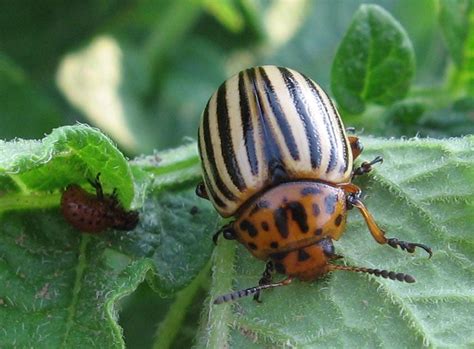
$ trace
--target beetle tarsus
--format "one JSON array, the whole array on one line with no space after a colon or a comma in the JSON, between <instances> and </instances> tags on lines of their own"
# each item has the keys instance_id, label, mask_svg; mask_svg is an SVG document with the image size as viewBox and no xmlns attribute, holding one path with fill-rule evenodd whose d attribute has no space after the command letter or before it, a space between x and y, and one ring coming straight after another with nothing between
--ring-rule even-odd
<instances>
[{"instance_id":1,"label":"beetle tarsus","mask_svg":"<svg viewBox=\"0 0 474 349\"><path fill-rule=\"evenodd\" d=\"M381 163L383 162L383 158L381 156L377 156L375 159L369 162L364 162L357 168L353 170L352 177L353 178L356 176L360 176L370 172L373 170L372 166L377 163Z\"/></svg>"},{"instance_id":2,"label":"beetle tarsus","mask_svg":"<svg viewBox=\"0 0 474 349\"><path fill-rule=\"evenodd\" d=\"M416 248L417 247L421 248L426 251L429 255L429 258L431 258L433 253L432 254L432 249L428 246L424 244L418 243L413 243L399 240L396 238L391 238L387 239L387 244L392 247L395 248L399 247L403 250L405 250L410 253L414 253Z\"/></svg>"},{"instance_id":3,"label":"beetle tarsus","mask_svg":"<svg viewBox=\"0 0 474 349\"><path fill-rule=\"evenodd\" d=\"M100 179L101 172L98 172L94 180L88 179L88 181L91 185L96 191L96 195L99 200L103 200L104 197L102 185Z\"/></svg>"}]
</instances>

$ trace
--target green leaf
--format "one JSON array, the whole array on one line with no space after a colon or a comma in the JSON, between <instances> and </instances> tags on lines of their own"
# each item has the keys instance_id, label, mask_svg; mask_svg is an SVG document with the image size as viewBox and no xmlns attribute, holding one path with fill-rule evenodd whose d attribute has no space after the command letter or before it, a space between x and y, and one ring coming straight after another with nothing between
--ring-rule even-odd
<instances>
[{"instance_id":1,"label":"green leaf","mask_svg":"<svg viewBox=\"0 0 474 349\"><path fill-rule=\"evenodd\" d=\"M404 97L408 91L415 69L414 49L404 29L390 14L377 5L362 5L355 14L351 24L337 51L332 67L331 76L331 87L338 104L345 110L356 115L363 112L367 103L373 103L387 105Z\"/></svg>"},{"instance_id":2,"label":"green leaf","mask_svg":"<svg viewBox=\"0 0 474 349\"><path fill-rule=\"evenodd\" d=\"M457 75L454 75L454 78L460 87L465 88L467 92L470 96L474 96L474 1L470 0L449 0L440 2L439 20L446 44L459 71Z\"/></svg>"},{"instance_id":3,"label":"green leaf","mask_svg":"<svg viewBox=\"0 0 474 349\"><path fill-rule=\"evenodd\" d=\"M3 334L0 338L0 347L71 348L90 347L123 348L122 332L117 323L117 301L134 290L146 278L161 294L170 295L189 284L207 265L212 248L211 234L216 230L217 215L210 204L196 196L192 187L200 177L198 158L195 143L170 152L134 161L132 167L109 139L97 130L85 125L59 127L41 141L17 141L0 143L0 296L0 325ZM111 231L95 236L80 233L66 222L59 212L60 190L71 182L82 184L86 190L93 190L85 181L100 171L106 193L116 187L121 201L126 207L133 201L133 206L139 208L140 222L137 228L128 232Z\"/></svg>"},{"instance_id":4,"label":"green leaf","mask_svg":"<svg viewBox=\"0 0 474 349\"><path fill-rule=\"evenodd\" d=\"M387 236L429 244L435 253L430 260L424 252L419 250L413 255L385 246L380 246L372 239L362 218L354 209L350 212L347 232L336 244L336 252L342 254L349 265L388 269L413 274L418 281L414 284L400 283L370 276L338 271L314 282L295 282L291 285L264 292L262 296L263 304L256 304L250 297L231 304L212 305L214 296L257 285L265 264L251 257L247 250L233 241L220 240L213 256L213 279L198 347L222 348L273 347L324 348L331 347L359 347L410 348L426 346L433 347L471 347L474 343L472 328L474 273L474 238L472 232L474 221L474 160L474 136L449 140L419 139L404 140L362 139L366 149L358 162L370 160L381 154L385 161L369 175L356 181L363 189L366 196L364 201L378 222L387 232Z\"/></svg>"},{"instance_id":5,"label":"green leaf","mask_svg":"<svg viewBox=\"0 0 474 349\"><path fill-rule=\"evenodd\" d=\"M204 0L203 4L207 11L214 15L221 23L224 26L229 30L234 32L238 32L242 30L244 26L244 18L238 10L234 0L226 0L218 2L210 0Z\"/></svg>"},{"instance_id":6,"label":"green leaf","mask_svg":"<svg viewBox=\"0 0 474 349\"><path fill-rule=\"evenodd\" d=\"M36 0L24 0L20 6L6 6L0 13L0 21L2 28L0 39L2 50L28 71L35 80L50 81L54 73L59 57L73 47L98 31L100 27L107 25L107 20L115 16L119 16L130 11L130 4L118 1L92 2L72 1L61 3L51 0L42 1L42 8L38 9Z\"/></svg>"},{"instance_id":7,"label":"green leaf","mask_svg":"<svg viewBox=\"0 0 474 349\"><path fill-rule=\"evenodd\" d=\"M452 58L458 67L462 67L465 59L466 40L469 32L473 30L472 26L469 19L471 12L474 8L473 2L470 0L444 0L439 2L439 20L444 38Z\"/></svg>"},{"instance_id":8,"label":"green leaf","mask_svg":"<svg viewBox=\"0 0 474 349\"><path fill-rule=\"evenodd\" d=\"M114 188L120 188L118 194L122 204L128 208L134 196L134 186L130 169L125 158L111 141L99 131L86 125L64 126L55 130L41 141L19 140L8 142L0 141L0 190L9 190L0 198L0 212L5 210L36 207L43 207L56 204L60 193L52 191L62 188L71 183L87 183L87 179L93 179L100 171L105 190L110 192ZM47 206L42 200L48 201Z\"/></svg>"},{"instance_id":9,"label":"green leaf","mask_svg":"<svg viewBox=\"0 0 474 349\"><path fill-rule=\"evenodd\" d=\"M59 125L61 121L59 110L50 99L37 88L22 69L5 56L0 53L0 118L1 122L0 135L0 139L12 139L16 137L32 138L41 136L46 132Z\"/></svg>"},{"instance_id":10,"label":"green leaf","mask_svg":"<svg viewBox=\"0 0 474 349\"><path fill-rule=\"evenodd\" d=\"M143 112L142 107L138 102L139 96L144 94L147 83L147 71L141 61L132 50L122 46L111 36L101 36L96 38L87 46L78 51L66 55L59 66L57 76L57 82L61 90L72 105L83 113L86 118L96 125L105 130L124 147L130 150L135 150L139 145L135 131L144 128ZM150 133L141 134L143 144L149 140Z\"/></svg>"}]
</instances>

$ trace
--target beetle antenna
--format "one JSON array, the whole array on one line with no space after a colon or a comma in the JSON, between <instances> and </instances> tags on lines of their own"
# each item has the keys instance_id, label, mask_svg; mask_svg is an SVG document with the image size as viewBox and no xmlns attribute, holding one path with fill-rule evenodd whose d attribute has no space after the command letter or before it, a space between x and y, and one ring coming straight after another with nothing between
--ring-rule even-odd
<instances>
[{"instance_id":1,"label":"beetle antenna","mask_svg":"<svg viewBox=\"0 0 474 349\"><path fill-rule=\"evenodd\" d=\"M292 278L288 278L277 283L261 285L245 289L219 296L214 300L214 304L221 304L227 302L236 300L245 297L253 295L263 290L278 287L287 285L292 282Z\"/></svg>"},{"instance_id":2,"label":"beetle antenna","mask_svg":"<svg viewBox=\"0 0 474 349\"><path fill-rule=\"evenodd\" d=\"M385 270L375 269L360 267L356 267L339 265L331 264L329 267L329 271L338 270L357 272L366 273L380 277L387 278L396 281L411 283L413 283L416 281L414 277L408 274L401 273L397 273L392 271Z\"/></svg>"}]
</instances>

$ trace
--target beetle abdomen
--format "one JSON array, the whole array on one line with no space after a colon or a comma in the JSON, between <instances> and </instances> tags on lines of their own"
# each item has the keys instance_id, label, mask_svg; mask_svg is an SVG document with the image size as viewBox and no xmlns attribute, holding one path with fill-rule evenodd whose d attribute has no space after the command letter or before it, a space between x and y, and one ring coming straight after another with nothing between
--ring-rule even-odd
<instances>
[{"instance_id":1,"label":"beetle abdomen","mask_svg":"<svg viewBox=\"0 0 474 349\"><path fill-rule=\"evenodd\" d=\"M341 120L329 97L317 84L303 75L290 69L273 66L264 66L247 69L232 77L222 84L210 99L203 114L199 132L199 145L206 188L210 198L221 215L226 217L233 215L238 208L257 192L281 182L308 179L316 179L336 183L349 181L352 168L352 156Z\"/></svg>"}]
</instances>

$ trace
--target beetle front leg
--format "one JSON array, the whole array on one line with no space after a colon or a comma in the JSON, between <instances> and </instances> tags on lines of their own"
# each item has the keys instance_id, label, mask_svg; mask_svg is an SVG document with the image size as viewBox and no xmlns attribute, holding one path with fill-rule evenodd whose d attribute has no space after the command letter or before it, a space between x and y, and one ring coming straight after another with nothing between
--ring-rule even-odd
<instances>
[{"instance_id":1,"label":"beetle front leg","mask_svg":"<svg viewBox=\"0 0 474 349\"><path fill-rule=\"evenodd\" d=\"M429 254L430 259L432 255L432 249L428 246L424 244L402 241L396 238L387 238L384 231L377 225L373 217L359 198L360 193L356 194L350 194L347 199L349 206L354 206L358 208L362 215L374 239L380 244L387 244L392 247L395 248L399 247L403 250L405 250L410 253L413 253L417 247L421 248Z\"/></svg>"},{"instance_id":2,"label":"beetle front leg","mask_svg":"<svg viewBox=\"0 0 474 349\"><path fill-rule=\"evenodd\" d=\"M348 136L348 138L350 145L353 157L353 161L354 160L360 155L364 148L358 137L354 136Z\"/></svg>"},{"instance_id":3,"label":"beetle front leg","mask_svg":"<svg viewBox=\"0 0 474 349\"><path fill-rule=\"evenodd\" d=\"M264 285L271 284L272 282L272 274L274 271L274 266L272 261L268 261L266 265L265 269L260 280L259 281L259 286ZM253 299L259 303L261 303L262 302L260 298L260 291L259 291L254 295Z\"/></svg>"},{"instance_id":4,"label":"beetle front leg","mask_svg":"<svg viewBox=\"0 0 474 349\"><path fill-rule=\"evenodd\" d=\"M377 156L375 159L369 162L363 162L359 167L354 169L352 174L352 178L356 177L354 176L359 176L365 174L373 170L372 166L377 163L381 163L383 162L383 158L381 156Z\"/></svg>"},{"instance_id":5,"label":"beetle front leg","mask_svg":"<svg viewBox=\"0 0 474 349\"><path fill-rule=\"evenodd\" d=\"M196 195L201 198L209 200L209 198L205 187L204 182L201 182L197 184L195 191Z\"/></svg>"}]
</instances>

